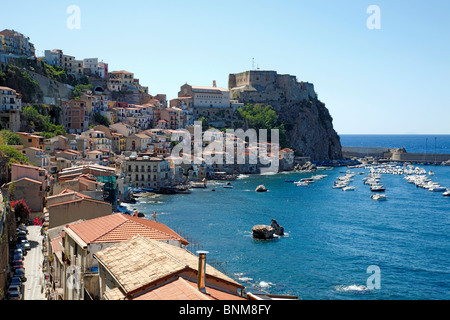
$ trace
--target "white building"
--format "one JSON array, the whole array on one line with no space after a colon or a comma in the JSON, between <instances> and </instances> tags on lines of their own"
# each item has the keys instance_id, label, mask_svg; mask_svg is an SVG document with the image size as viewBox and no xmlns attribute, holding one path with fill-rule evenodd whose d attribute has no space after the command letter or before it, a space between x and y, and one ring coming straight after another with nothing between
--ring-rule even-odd
<instances>
[{"instance_id":1,"label":"white building","mask_svg":"<svg viewBox=\"0 0 450 320\"><path fill-rule=\"evenodd\" d=\"M182 86L178 96L180 98L190 97L192 101L193 108L230 108L231 103L230 100L230 91L216 86L215 80L213 83L213 87L209 87L193 86L186 84Z\"/></svg>"},{"instance_id":2,"label":"white building","mask_svg":"<svg viewBox=\"0 0 450 320\"><path fill-rule=\"evenodd\" d=\"M0 111L4 111L17 110L22 111L22 98L21 94L10 88L6 87L0 87Z\"/></svg>"}]
</instances>

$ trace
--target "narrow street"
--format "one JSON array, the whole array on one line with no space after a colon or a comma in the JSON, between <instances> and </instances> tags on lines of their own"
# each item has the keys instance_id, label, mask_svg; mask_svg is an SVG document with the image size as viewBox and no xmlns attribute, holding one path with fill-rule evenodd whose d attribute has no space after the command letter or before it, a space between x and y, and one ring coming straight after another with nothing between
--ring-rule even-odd
<instances>
[{"instance_id":1,"label":"narrow street","mask_svg":"<svg viewBox=\"0 0 450 320\"><path fill-rule=\"evenodd\" d=\"M41 226L29 226L27 228L29 232L27 236L29 242L32 248L24 258L24 262L25 272L27 280L24 284L24 293L23 300L46 300L45 295L42 289L43 279L42 264L43 260L42 247L42 241L43 237L41 234Z\"/></svg>"}]
</instances>

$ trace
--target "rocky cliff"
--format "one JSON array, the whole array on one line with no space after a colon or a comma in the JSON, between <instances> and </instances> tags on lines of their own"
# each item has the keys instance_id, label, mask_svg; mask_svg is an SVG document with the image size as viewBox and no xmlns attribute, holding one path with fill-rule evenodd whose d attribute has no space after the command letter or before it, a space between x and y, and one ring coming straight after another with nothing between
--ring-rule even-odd
<instances>
[{"instance_id":1,"label":"rocky cliff","mask_svg":"<svg viewBox=\"0 0 450 320\"><path fill-rule=\"evenodd\" d=\"M287 129L287 136L292 146L298 155L311 157L311 160L333 160L342 158L342 149L339 137L333 127L333 120L325 104L318 100L313 84L305 82L298 82L295 76L287 75L279 75L274 71L261 71L249 71L238 74L231 74L229 78L229 87L231 98L245 103L272 105Z\"/></svg>"}]
</instances>

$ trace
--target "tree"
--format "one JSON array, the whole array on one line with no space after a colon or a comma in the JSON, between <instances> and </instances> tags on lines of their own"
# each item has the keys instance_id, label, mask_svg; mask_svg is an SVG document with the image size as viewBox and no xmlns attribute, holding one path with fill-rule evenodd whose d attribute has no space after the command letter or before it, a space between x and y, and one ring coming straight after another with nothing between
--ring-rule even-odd
<instances>
[{"instance_id":1,"label":"tree","mask_svg":"<svg viewBox=\"0 0 450 320\"><path fill-rule=\"evenodd\" d=\"M88 90L93 91L94 87L91 83L87 83L89 84L80 84L76 85L74 90L73 92L73 96L75 99L79 98L84 94L84 90Z\"/></svg>"},{"instance_id":2,"label":"tree","mask_svg":"<svg viewBox=\"0 0 450 320\"><path fill-rule=\"evenodd\" d=\"M31 210L23 199L18 201L14 201L10 203L11 208L13 208L15 213L16 219L19 219L22 224L28 220L31 213Z\"/></svg>"},{"instance_id":3,"label":"tree","mask_svg":"<svg viewBox=\"0 0 450 320\"><path fill-rule=\"evenodd\" d=\"M97 112L98 113L94 113L93 117L95 122L101 125L103 125L108 127L110 124L110 120L105 116L104 116Z\"/></svg>"},{"instance_id":4,"label":"tree","mask_svg":"<svg viewBox=\"0 0 450 320\"><path fill-rule=\"evenodd\" d=\"M0 131L0 134L3 139L4 143L11 146L18 145L22 145L22 141L19 135L15 133L5 129Z\"/></svg>"},{"instance_id":5,"label":"tree","mask_svg":"<svg viewBox=\"0 0 450 320\"><path fill-rule=\"evenodd\" d=\"M268 139L271 139L271 129L279 130L280 146L282 148L291 147L289 140L287 136L287 131L285 127L285 124L280 121L277 113L272 106L268 105L258 104L247 104L242 108L238 110L239 116L243 119L247 126L249 128L257 130L264 129L268 130Z\"/></svg>"},{"instance_id":6,"label":"tree","mask_svg":"<svg viewBox=\"0 0 450 320\"><path fill-rule=\"evenodd\" d=\"M208 130L210 128L209 119L203 116L197 120L200 122L201 120L202 124L202 131L204 132Z\"/></svg>"}]
</instances>

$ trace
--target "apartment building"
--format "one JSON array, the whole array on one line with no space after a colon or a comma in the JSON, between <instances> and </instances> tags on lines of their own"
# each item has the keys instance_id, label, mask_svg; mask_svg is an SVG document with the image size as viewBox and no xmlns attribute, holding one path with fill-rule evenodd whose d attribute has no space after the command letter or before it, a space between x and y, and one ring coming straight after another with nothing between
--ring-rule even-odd
<instances>
[{"instance_id":1,"label":"apartment building","mask_svg":"<svg viewBox=\"0 0 450 320\"><path fill-rule=\"evenodd\" d=\"M131 156L126 158L125 157L124 167L124 171L126 178L126 183L133 187L140 187L153 189L157 190L163 188L172 186L172 180L173 174L171 174L170 163L164 159L147 156L139 156L137 157Z\"/></svg>"}]
</instances>

